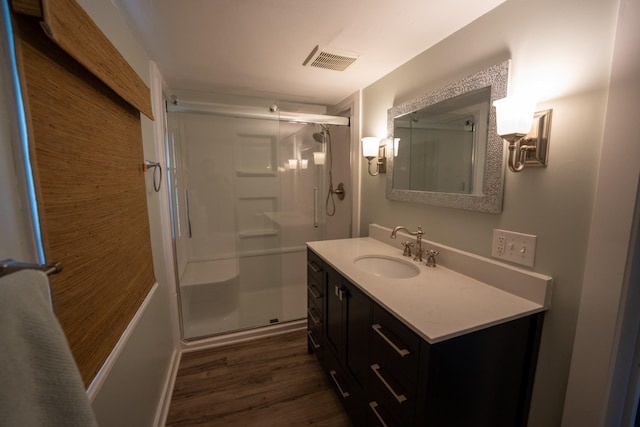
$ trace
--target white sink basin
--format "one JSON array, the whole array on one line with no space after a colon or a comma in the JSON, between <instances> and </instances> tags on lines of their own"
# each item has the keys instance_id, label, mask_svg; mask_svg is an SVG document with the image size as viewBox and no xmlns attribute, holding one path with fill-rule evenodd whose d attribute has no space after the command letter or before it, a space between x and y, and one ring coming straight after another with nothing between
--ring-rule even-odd
<instances>
[{"instance_id":1,"label":"white sink basin","mask_svg":"<svg viewBox=\"0 0 640 427\"><path fill-rule=\"evenodd\" d=\"M361 270L370 274L377 276L389 278L408 278L416 276L420 273L420 269L413 263L395 258L379 255L369 255L356 258L353 263Z\"/></svg>"}]
</instances>

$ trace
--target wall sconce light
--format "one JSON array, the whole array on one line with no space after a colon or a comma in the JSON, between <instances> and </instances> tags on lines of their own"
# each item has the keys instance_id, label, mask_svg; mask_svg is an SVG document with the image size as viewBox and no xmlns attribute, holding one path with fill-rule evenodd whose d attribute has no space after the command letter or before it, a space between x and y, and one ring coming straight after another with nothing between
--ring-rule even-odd
<instances>
[{"instance_id":1,"label":"wall sconce light","mask_svg":"<svg viewBox=\"0 0 640 427\"><path fill-rule=\"evenodd\" d=\"M308 159L301 159L300 162L300 168L303 169L307 169L308 167Z\"/></svg>"},{"instance_id":2,"label":"wall sconce light","mask_svg":"<svg viewBox=\"0 0 640 427\"><path fill-rule=\"evenodd\" d=\"M298 161L297 159L289 159L288 161L288 165L290 170L295 170L297 169Z\"/></svg>"},{"instance_id":3,"label":"wall sconce light","mask_svg":"<svg viewBox=\"0 0 640 427\"><path fill-rule=\"evenodd\" d=\"M325 153L323 152L313 152L314 164L317 165L324 165L325 163Z\"/></svg>"},{"instance_id":4,"label":"wall sconce light","mask_svg":"<svg viewBox=\"0 0 640 427\"><path fill-rule=\"evenodd\" d=\"M399 152L399 150L400 138L394 138L393 141L393 149L394 157L397 157Z\"/></svg>"},{"instance_id":5,"label":"wall sconce light","mask_svg":"<svg viewBox=\"0 0 640 427\"><path fill-rule=\"evenodd\" d=\"M380 139L376 137L366 137L362 139L362 145L363 155L368 161L368 172L371 176L375 176L381 173L386 173L386 145L380 145ZM373 173L371 169L371 166L374 159L376 159L376 168Z\"/></svg>"},{"instance_id":6,"label":"wall sconce light","mask_svg":"<svg viewBox=\"0 0 640 427\"><path fill-rule=\"evenodd\" d=\"M509 148L508 167L513 172L519 172L526 166L547 166L550 128L552 109L535 112L535 104L531 101L516 97L509 97L496 100L493 104L496 108L496 122L498 135L509 142Z\"/></svg>"}]
</instances>

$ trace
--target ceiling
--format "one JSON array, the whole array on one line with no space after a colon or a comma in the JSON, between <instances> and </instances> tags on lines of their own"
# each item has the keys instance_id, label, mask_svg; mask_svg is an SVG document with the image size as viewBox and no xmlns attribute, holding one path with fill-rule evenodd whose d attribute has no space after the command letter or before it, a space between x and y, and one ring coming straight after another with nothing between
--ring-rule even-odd
<instances>
[{"instance_id":1,"label":"ceiling","mask_svg":"<svg viewBox=\"0 0 640 427\"><path fill-rule=\"evenodd\" d=\"M193 90L226 94L263 97L295 102L328 105L334 105L358 90L367 86L500 4L506 0L216 0L113 0L121 11L133 31L172 89ZM302 65L316 44L328 49L358 54L358 59L343 72Z\"/></svg>"}]
</instances>

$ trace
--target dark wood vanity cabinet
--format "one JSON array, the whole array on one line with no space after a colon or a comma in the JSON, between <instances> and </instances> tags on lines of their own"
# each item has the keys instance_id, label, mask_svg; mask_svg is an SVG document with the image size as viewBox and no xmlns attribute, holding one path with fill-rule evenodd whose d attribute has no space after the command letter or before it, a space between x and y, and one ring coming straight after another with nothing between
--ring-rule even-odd
<instances>
[{"instance_id":1,"label":"dark wood vanity cabinet","mask_svg":"<svg viewBox=\"0 0 640 427\"><path fill-rule=\"evenodd\" d=\"M309 249L308 265L309 313L308 317L309 351L315 353L334 386L355 426L475 426L526 426L528 410L542 322L542 314L535 314L432 344L428 343L392 314L371 299Z\"/></svg>"}]
</instances>

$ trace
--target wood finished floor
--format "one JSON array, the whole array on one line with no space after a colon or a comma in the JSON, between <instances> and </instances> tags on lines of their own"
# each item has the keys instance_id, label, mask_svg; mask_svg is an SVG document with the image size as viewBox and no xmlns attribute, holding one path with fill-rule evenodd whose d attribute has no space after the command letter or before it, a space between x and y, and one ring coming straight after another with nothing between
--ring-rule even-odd
<instances>
[{"instance_id":1,"label":"wood finished floor","mask_svg":"<svg viewBox=\"0 0 640 427\"><path fill-rule=\"evenodd\" d=\"M298 426L310 425L332 427L347 427L351 426L346 414L314 355L307 354L307 342L304 330L222 347L183 354L176 380L166 426Z\"/></svg>"}]
</instances>

